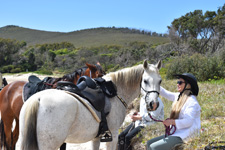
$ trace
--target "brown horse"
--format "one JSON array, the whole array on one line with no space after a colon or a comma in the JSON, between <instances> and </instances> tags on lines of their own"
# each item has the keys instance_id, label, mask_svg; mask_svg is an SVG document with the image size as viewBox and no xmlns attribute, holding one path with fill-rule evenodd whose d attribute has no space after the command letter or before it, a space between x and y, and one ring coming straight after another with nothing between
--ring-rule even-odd
<instances>
[{"instance_id":1,"label":"brown horse","mask_svg":"<svg viewBox=\"0 0 225 150\"><path fill-rule=\"evenodd\" d=\"M7 149L8 150L13 150L15 149L15 145L18 139L19 133L19 116L22 105L23 105L22 94L23 86L28 82L22 81L15 81L11 83L4 87L0 93L0 103L1 119L1 123L0 127L1 127L0 131L2 132L1 135L1 145L0 149L3 147ZM99 63L95 64L97 65L88 64L86 62L86 66L82 68L78 69L74 72L66 75L61 78L55 78L51 88L55 88L58 81L69 81L74 83L75 85L79 77L80 77L84 75L89 76L92 78L102 77L105 73ZM16 124L15 128L12 133L12 127L15 118Z\"/></svg>"}]
</instances>

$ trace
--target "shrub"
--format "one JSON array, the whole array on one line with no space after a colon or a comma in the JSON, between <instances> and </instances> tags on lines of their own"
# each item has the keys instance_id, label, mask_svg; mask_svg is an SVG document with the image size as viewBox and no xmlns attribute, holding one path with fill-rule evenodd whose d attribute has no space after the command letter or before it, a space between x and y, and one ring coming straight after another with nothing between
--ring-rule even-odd
<instances>
[{"instance_id":1,"label":"shrub","mask_svg":"<svg viewBox=\"0 0 225 150\"><path fill-rule=\"evenodd\" d=\"M35 73L40 74L52 75L53 74L52 71L50 71L46 69L41 69L43 70L35 71Z\"/></svg>"},{"instance_id":2,"label":"shrub","mask_svg":"<svg viewBox=\"0 0 225 150\"><path fill-rule=\"evenodd\" d=\"M14 68L16 69L12 69L11 72L12 73L17 73L22 72L22 69L20 68Z\"/></svg>"},{"instance_id":3,"label":"shrub","mask_svg":"<svg viewBox=\"0 0 225 150\"><path fill-rule=\"evenodd\" d=\"M223 78L225 77L224 70L225 72L225 67L224 63L220 58L216 57L207 57L200 54L195 54L191 56L184 55L180 57L175 57L171 63L169 65L168 70L166 76L166 78L170 79L174 77L172 76L175 74L181 74L185 72L188 72L194 74L199 81L206 81L212 79L218 79Z\"/></svg>"},{"instance_id":4,"label":"shrub","mask_svg":"<svg viewBox=\"0 0 225 150\"><path fill-rule=\"evenodd\" d=\"M0 72L5 73L11 73L11 70L15 68L15 66L13 65L8 65L6 66L2 66L4 67L0 68Z\"/></svg>"}]
</instances>

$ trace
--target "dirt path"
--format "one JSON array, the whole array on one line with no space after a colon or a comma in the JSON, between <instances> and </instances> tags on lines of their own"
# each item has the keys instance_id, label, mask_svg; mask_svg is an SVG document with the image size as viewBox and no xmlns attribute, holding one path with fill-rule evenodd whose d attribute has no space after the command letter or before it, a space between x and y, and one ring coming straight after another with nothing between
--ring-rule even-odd
<instances>
[{"instance_id":1,"label":"dirt path","mask_svg":"<svg viewBox=\"0 0 225 150\"><path fill-rule=\"evenodd\" d=\"M10 83L14 81L28 81L28 77L31 75L36 75L41 79L43 79L47 76L34 74L32 73L27 73L29 74L25 74L19 75L21 74L9 75L3 75L3 78L6 78L7 82ZM66 150L90 150L91 146L91 142L86 142L88 143L76 144L69 144L68 142ZM101 143L100 148L100 150L105 150L106 148L105 143ZM19 150L20 148L20 141L18 141L16 146L16 150Z\"/></svg>"}]
</instances>

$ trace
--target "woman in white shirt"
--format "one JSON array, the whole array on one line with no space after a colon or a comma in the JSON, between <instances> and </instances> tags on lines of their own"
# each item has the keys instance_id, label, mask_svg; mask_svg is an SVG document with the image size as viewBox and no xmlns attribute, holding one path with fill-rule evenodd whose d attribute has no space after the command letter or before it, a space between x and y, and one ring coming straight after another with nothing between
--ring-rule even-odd
<instances>
[{"instance_id":1,"label":"woman in white shirt","mask_svg":"<svg viewBox=\"0 0 225 150\"><path fill-rule=\"evenodd\" d=\"M201 112L201 108L198 102L196 97L197 97L199 90L197 82L195 76L189 73L182 73L184 74L179 74L175 75L178 79L177 83L178 93L174 93L167 90L161 87L160 90L160 95L171 101L173 101L171 114L170 115L170 119L163 121L163 124L167 126L171 126L172 125L176 126L176 130L173 134L166 137L164 135L152 139L147 142L147 149L150 150L170 150L176 146L185 142L191 137L195 136L200 131L201 125L200 116Z\"/></svg>"}]
</instances>

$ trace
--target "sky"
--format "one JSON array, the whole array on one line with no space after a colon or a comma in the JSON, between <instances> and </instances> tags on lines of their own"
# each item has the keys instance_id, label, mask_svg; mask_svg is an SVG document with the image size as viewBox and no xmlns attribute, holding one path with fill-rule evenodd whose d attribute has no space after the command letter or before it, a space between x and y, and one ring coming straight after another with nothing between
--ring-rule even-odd
<instances>
[{"instance_id":1,"label":"sky","mask_svg":"<svg viewBox=\"0 0 225 150\"><path fill-rule=\"evenodd\" d=\"M118 27L116 28L124 27L161 33L167 33L167 26L170 26L173 20L195 10L202 10L204 14L207 11L216 11L225 4L225 0L153 0L2 0L0 3L0 28L9 25L16 25L22 27L39 30L59 32L69 32L86 29L102 27Z\"/></svg>"}]
</instances>

